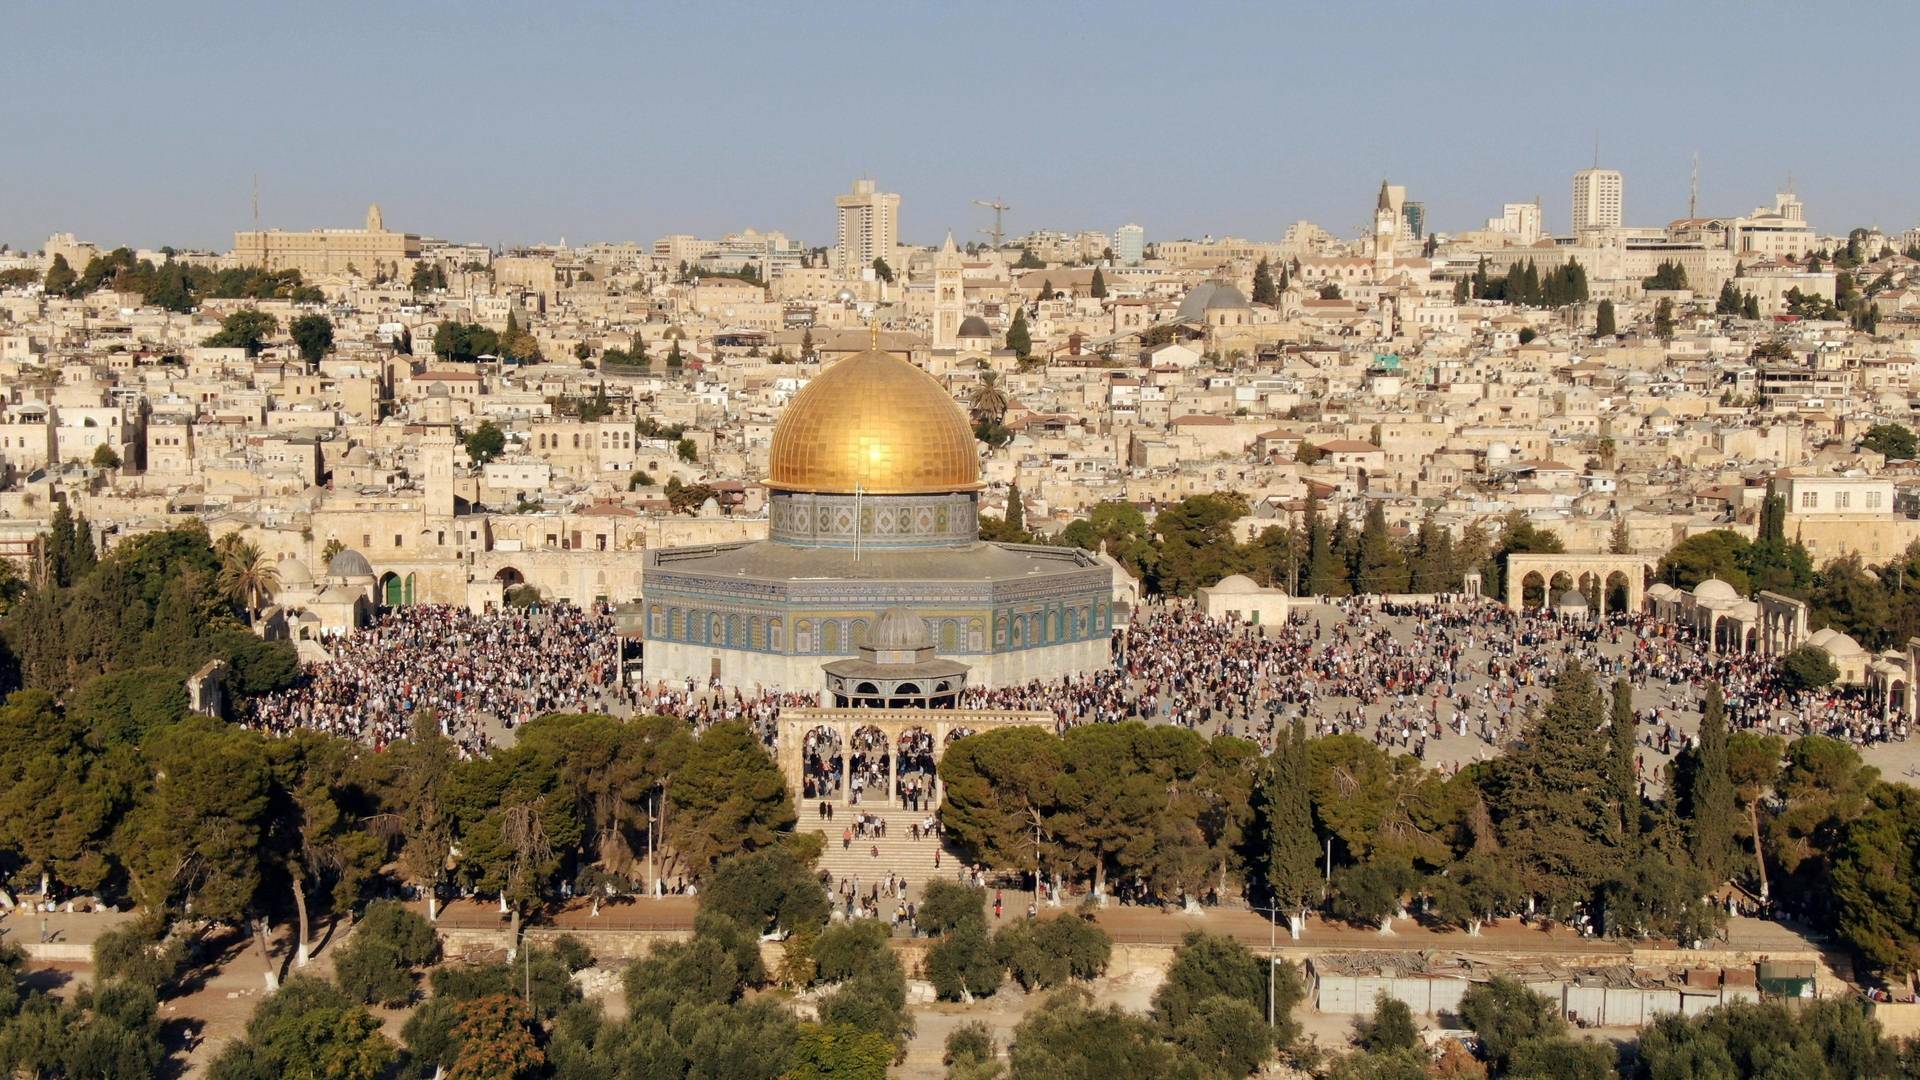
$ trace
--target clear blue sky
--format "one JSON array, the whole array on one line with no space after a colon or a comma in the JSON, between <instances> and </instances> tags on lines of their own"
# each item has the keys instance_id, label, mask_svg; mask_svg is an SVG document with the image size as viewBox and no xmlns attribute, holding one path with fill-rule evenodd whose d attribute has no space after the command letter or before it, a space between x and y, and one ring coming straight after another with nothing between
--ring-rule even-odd
<instances>
[{"instance_id":1,"label":"clear blue sky","mask_svg":"<svg viewBox=\"0 0 1920 1080\"><path fill-rule=\"evenodd\" d=\"M1570 174L1594 158L1625 172L1629 221L1655 225L1685 213L1690 154L1700 152L1702 213L1739 213L1768 200L1790 172L1817 228L1915 225L1920 157L1898 50L1920 37L1920 7L1739 3L1325 0L1319 3L753 3L700 0L654 6L553 3L72 3L16 3L5 17L5 100L0 105L0 241L33 248L56 229L104 243L225 247L249 219L251 175L260 173L262 221L272 227L354 226L377 199L391 228L481 242L641 240L680 231L711 235L750 225L829 242L833 197L863 172L903 197L903 237L931 243L949 226L964 238L991 218L968 200L1004 196L1011 230L1145 225L1149 238L1229 234L1274 239L1302 216L1344 235L1363 226L1382 176L1406 185L1438 229L1472 228L1506 202L1543 197L1549 228L1566 228Z\"/></svg>"}]
</instances>

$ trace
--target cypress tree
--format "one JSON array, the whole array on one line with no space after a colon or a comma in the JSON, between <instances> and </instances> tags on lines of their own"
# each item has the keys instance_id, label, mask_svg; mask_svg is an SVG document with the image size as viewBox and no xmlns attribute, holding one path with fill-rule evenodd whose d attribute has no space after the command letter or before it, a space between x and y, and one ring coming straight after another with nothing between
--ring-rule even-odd
<instances>
[{"instance_id":1,"label":"cypress tree","mask_svg":"<svg viewBox=\"0 0 1920 1080\"><path fill-rule=\"evenodd\" d=\"M1297 937L1301 918L1318 900L1321 881L1317 865L1321 847L1314 827L1310 795L1310 769L1304 723L1296 717L1288 733L1278 738L1261 778L1264 878L1271 906L1289 917L1290 931Z\"/></svg>"},{"instance_id":2,"label":"cypress tree","mask_svg":"<svg viewBox=\"0 0 1920 1080\"><path fill-rule=\"evenodd\" d=\"M1269 261L1263 257L1257 265L1253 277L1253 285L1252 302L1261 304L1272 305L1277 302L1278 293L1271 271Z\"/></svg>"},{"instance_id":3,"label":"cypress tree","mask_svg":"<svg viewBox=\"0 0 1920 1080\"><path fill-rule=\"evenodd\" d=\"M76 533L74 521L68 504L62 501L52 517L50 533L45 547L49 582L55 586L64 587L72 583L72 561Z\"/></svg>"},{"instance_id":4,"label":"cypress tree","mask_svg":"<svg viewBox=\"0 0 1920 1080\"><path fill-rule=\"evenodd\" d=\"M84 514L75 516L71 552L67 561L68 573L73 581L79 581L91 573L97 564L97 555L90 524Z\"/></svg>"},{"instance_id":5,"label":"cypress tree","mask_svg":"<svg viewBox=\"0 0 1920 1080\"><path fill-rule=\"evenodd\" d=\"M1006 336L1006 347L1015 353L1018 358L1025 359L1031 354L1031 340L1023 308L1018 306Z\"/></svg>"},{"instance_id":6,"label":"cypress tree","mask_svg":"<svg viewBox=\"0 0 1920 1080\"><path fill-rule=\"evenodd\" d=\"M1323 595L1340 596L1350 595L1358 548L1355 535L1347 518L1342 514L1335 521L1330 538L1327 571L1331 578ZM1316 579L1316 593L1322 592ZM1321 568L1315 566L1316 575Z\"/></svg>"},{"instance_id":7,"label":"cypress tree","mask_svg":"<svg viewBox=\"0 0 1920 1080\"><path fill-rule=\"evenodd\" d=\"M1615 313L1613 302L1609 299L1602 299L1599 303L1596 310L1595 337L1613 336L1616 332Z\"/></svg>"},{"instance_id":8,"label":"cypress tree","mask_svg":"<svg viewBox=\"0 0 1920 1080\"><path fill-rule=\"evenodd\" d=\"M1631 683L1625 678L1615 681L1612 691L1609 730L1609 784L1617 813L1617 846L1630 849L1637 844L1640 822L1640 797L1635 766L1637 748L1636 719L1632 705Z\"/></svg>"},{"instance_id":9,"label":"cypress tree","mask_svg":"<svg viewBox=\"0 0 1920 1080\"><path fill-rule=\"evenodd\" d=\"M1384 594L1404 592L1407 586L1407 569L1404 557L1389 535L1382 504L1376 502L1367 511L1361 532L1355 566L1354 591L1360 594Z\"/></svg>"},{"instance_id":10,"label":"cypress tree","mask_svg":"<svg viewBox=\"0 0 1920 1080\"><path fill-rule=\"evenodd\" d=\"M1528 728L1525 743L1494 763L1489 799L1500 839L1518 873L1520 887L1545 900L1550 915L1567 917L1577 904L1590 900L1599 884L1617 868L1617 856L1609 841L1617 816L1608 780L1611 745L1604 733L1605 709L1591 673L1578 663L1569 663L1556 680L1551 698Z\"/></svg>"},{"instance_id":11,"label":"cypress tree","mask_svg":"<svg viewBox=\"0 0 1920 1080\"><path fill-rule=\"evenodd\" d=\"M1095 267L1090 284L1090 296L1095 299L1104 299L1108 294L1103 274L1100 268Z\"/></svg>"},{"instance_id":12,"label":"cypress tree","mask_svg":"<svg viewBox=\"0 0 1920 1080\"><path fill-rule=\"evenodd\" d=\"M1345 585L1345 574L1334 549L1329 527L1320 511L1318 499L1309 495L1307 512L1308 550L1306 590L1308 595L1324 596L1341 595L1340 591Z\"/></svg>"},{"instance_id":13,"label":"cypress tree","mask_svg":"<svg viewBox=\"0 0 1920 1080\"><path fill-rule=\"evenodd\" d=\"M1757 295L1748 292L1743 300L1742 309L1742 317L1751 320L1757 320L1761 317L1757 301Z\"/></svg>"},{"instance_id":14,"label":"cypress tree","mask_svg":"<svg viewBox=\"0 0 1920 1080\"><path fill-rule=\"evenodd\" d=\"M1695 863L1716 884L1725 880L1730 872L1735 852L1736 799L1729 771L1728 738L1722 691L1718 683L1708 683L1690 792L1691 828L1691 850Z\"/></svg>"},{"instance_id":15,"label":"cypress tree","mask_svg":"<svg viewBox=\"0 0 1920 1080\"><path fill-rule=\"evenodd\" d=\"M1011 487L1008 500L1005 521L1009 531L1017 533L1024 531L1024 506L1018 484L1014 483Z\"/></svg>"}]
</instances>

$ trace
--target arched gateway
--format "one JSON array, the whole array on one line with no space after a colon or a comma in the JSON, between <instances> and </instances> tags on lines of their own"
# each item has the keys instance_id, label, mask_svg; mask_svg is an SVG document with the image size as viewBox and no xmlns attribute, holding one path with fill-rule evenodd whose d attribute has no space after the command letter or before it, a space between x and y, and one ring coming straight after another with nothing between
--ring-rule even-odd
<instances>
[{"instance_id":1,"label":"arched gateway","mask_svg":"<svg viewBox=\"0 0 1920 1080\"><path fill-rule=\"evenodd\" d=\"M856 756L871 754L874 782L863 796L863 804L899 805L899 785L903 768L930 754L934 770L954 739L999 728L1029 726L1052 732L1055 718L1046 711L901 708L803 708L785 708L779 716L778 762L791 790L804 799L849 802ZM835 756L839 760L822 762L829 767L807 770L807 754L810 744L816 756ZM885 737L862 740L871 750L855 749L855 734L871 729ZM932 734L931 747L907 735L922 732ZM933 803L938 805L944 786L936 780L933 786ZM884 802L878 780L885 778ZM822 778L831 778L836 784L823 786Z\"/></svg>"},{"instance_id":2,"label":"arched gateway","mask_svg":"<svg viewBox=\"0 0 1920 1080\"><path fill-rule=\"evenodd\" d=\"M833 708L789 708L779 718L779 763L791 789L806 798L869 804L900 805L902 774L910 776L909 795L928 797L937 806L944 789L937 779L937 765L953 739L1002 726L1038 726L1050 730L1055 717L1044 711L955 709L968 680L968 666L939 658L925 622L908 609L892 608L884 611L859 648L859 659L834 661L824 665Z\"/></svg>"},{"instance_id":3,"label":"arched gateway","mask_svg":"<svg viewBox=\"0 0 1920 1080\"><path fill-rule=\"evenodd\" d=\"M1566 591L1576 591L1585 598L1594 617L1602 617L1614 611L1640 612L1652 563L1647 557L1632 555L1563 553L1557 554L1516 553L1508 556L1506 571L1506 604L1514 611L1551 604Z\"/></svg>"}]
</instances>

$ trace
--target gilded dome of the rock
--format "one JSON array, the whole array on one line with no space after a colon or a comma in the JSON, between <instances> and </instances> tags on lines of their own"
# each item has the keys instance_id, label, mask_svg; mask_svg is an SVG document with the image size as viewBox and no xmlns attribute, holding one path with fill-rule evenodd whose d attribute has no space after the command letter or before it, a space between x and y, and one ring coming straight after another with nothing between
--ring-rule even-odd
<instances>
[{"instance_id":1,"label":"gilded dome of the rock","mask_svg":"<svg viewBox=\"0 0 1920 1080\"><path fill-rule=\"evenodd\" d=\"M856 491L875 495L969 491L981 486L976 443L965 413L938 381L908 361L882 351L867 351L828 366L791 400L772 434L768 486L775 490L850 494Z\"/></svg>"}]
</instances>

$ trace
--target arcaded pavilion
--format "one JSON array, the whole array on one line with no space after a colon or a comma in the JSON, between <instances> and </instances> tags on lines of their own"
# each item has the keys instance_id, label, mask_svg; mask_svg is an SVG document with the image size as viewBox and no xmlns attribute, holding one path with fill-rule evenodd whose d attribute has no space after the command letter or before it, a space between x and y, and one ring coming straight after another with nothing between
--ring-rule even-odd
<instances>
[{"instance_id":1,"label":"arcaded pavilion","mask_svg":"<svg viewBox=\"0 0 1920 1080\"><path fill-rule=\"evenodd\" d=\"M645 677L650 680L719 679L724 686L825 690L828 663L855 660L883 612L898 608L922 619L937 656L965 665L970 684L992 686L1087 672L1107 666L1114 613L1112 570L1090 553L1070 548L983 542L978 533L979 458L966 414L937 380L905 359L875 349L839 360L795 395L774 429L770 452L768 541L651 550L644 565Z\"/></svg>"}]
</instances>

